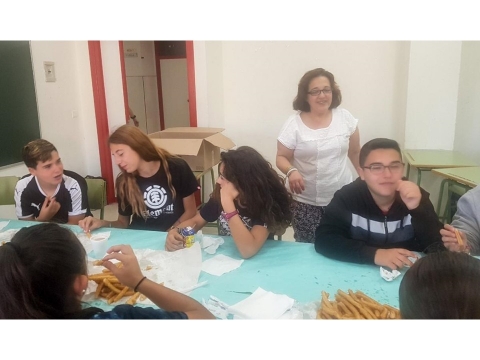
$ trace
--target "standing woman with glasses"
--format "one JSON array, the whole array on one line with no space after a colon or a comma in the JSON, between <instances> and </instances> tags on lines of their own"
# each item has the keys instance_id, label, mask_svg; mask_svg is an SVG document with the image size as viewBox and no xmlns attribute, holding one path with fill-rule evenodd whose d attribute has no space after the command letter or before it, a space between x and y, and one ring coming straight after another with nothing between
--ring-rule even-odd
<instances>
[{"instance_id":1,"label":"standing woman with glasses","mask_svg":"<svg viewBox=\"0 0 480 360\"><path fill-rule=\"evenodd\" d=\"M297 242L315 242L315 231L324 213L324 207L328 205L336 191L353 180L353 174L348 165L349 158L355 169L358 168L358 157L360 149L360 139L357 121L349 111L338 107L341 103L342 98L340 90L334 79L333 74L321 68L317 68L309 71L303 75L298 85L298 93L293 102L293 107L296 113L289 117L283 127L277 140L277 147L276 166L286 175L287 185L294 198L293 215L293 221L294 237Z\"/></svg>"}]
</instances>

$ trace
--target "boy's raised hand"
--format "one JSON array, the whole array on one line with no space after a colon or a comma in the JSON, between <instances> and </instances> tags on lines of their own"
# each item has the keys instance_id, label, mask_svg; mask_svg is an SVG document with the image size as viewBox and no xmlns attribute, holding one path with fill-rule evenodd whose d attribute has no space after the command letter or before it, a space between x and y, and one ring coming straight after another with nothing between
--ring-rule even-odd
<instances>
[{"instance_id":1,"label":"boy's raised hand","mask_svg":"<svg viewBox=\"0 0 480 360\"><path fill-rule=\"evenodd\" d=\"M397 190L402 200L405 204L409 210L415 209L419 206L421 199L422 195L419 186L414 183L410 181L399 180L397 184Z\"/></svg>"},{"instance_id":2,"label":"boy's raised hand","mask_svg":"<svg viewBox=\"0 0 480 360\"><path fill-rule=\"evenodd\" d=\"M59 210L61 206L55 199L55 197L46 197L43 204L38 217L37 218L38 221L49 221Z\"/></svg>"}]
</instances>

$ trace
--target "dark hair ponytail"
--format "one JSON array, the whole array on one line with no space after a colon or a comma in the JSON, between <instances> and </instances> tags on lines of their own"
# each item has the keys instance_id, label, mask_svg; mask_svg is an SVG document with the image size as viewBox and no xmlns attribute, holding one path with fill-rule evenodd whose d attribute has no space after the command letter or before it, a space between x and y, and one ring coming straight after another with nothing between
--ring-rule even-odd
<instances>
[{"instance_id":1,"label":"dark hair ponytail","mask_svg":"<svg viewBox=\"0 0 480 360\"><path fill-rule=\"evenodd\" d=\"M63 318L81 309L81 304L73 290L73 284L76 276L86 274L86 254L82 245L73 233L68 229L53 223L46 223L20 229L10 242L0 247L0 319L56 319Z\"/></svg>"}]
</instances>

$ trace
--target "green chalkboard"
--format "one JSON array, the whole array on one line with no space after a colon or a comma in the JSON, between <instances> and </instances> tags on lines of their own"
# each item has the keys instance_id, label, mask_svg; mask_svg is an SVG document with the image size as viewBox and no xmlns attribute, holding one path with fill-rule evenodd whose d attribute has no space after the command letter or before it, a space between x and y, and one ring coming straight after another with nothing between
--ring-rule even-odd
<instances>
[{"instance_id":1,"label":"green chalkboard","mask_svg":"<svg viewBox=\"0 0 480 360\"><path fill-rule=\"evenodd\" d=\"M29 41L0 41L0 167L17 163L22 161L21 154L22 147L30 141L35 139L40 138L40 130L32 62Z\"/></svg>"}]
</instances>

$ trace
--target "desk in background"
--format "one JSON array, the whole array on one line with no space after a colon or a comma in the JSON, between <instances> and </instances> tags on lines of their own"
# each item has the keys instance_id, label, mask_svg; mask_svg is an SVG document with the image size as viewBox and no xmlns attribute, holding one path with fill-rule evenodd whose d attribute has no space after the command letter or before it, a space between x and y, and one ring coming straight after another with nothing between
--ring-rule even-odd
<instances>
[{"instance_id":1,"label":"desk in background","mask_svg":"<svg viewBox=\"0 0 480 360\"><path fill-rule=\"evenodd\" d=\"M268 240L260 252L253 257L244 261L240 267L219 277L201 271L198 282L209 281L206 285L191 291L190 296L200 302L204 299L208 300L211 294L230 306L245 299L259 287L278 294L285 294L303 304L320 301L322 289L329 293L331 300L338 289L345 291L349 289L355 291L359 290L381 303L385 303L398 308L398 291L402 276L389 283L380 277L378 266L353 264L329 259L315 252L313 244L277 241ZM144 249L163 250L165 245L166 233L162 232L119 229L112 228L109 240L110 245L128 244L137 249ZM215 255L209 255L202 251L202 260L204 261L218 254L222 254L237 259L241 258L231 237L223 237L225 243L219 247ZM17 220L10 220L9 224L3 230L19 228L37 223ZM90 303L107 310L113 307L100 300ZM82 230L77 226L67 226L76 233Z\"/></svg>"},{"instance_id":2,"label":"desk in background","mask_svg":"<svg viewBox=\"0 0 480 360\"><path fill-rule=\"evenodd\" d=\"M407 162L407 172L406 177L409 178L411 165L417 169L417 185L420 186L421 178L421 173L424 171L431 171L434 169L479 166L476 163L460 153L455 151L443 150L403 150L404 157Z\"/></svg>"},{"instance_id":3,"label":"desk in background","mask_svg":"<svg viewBox=\"0 0 480 360\"><path fill-rule=\"evenodd\" d=\"M441 183L437 209L440 213L445 186L447 186L447 199L444 214L438 218L446 223L451 223L453 214L452 213L452 206L451 202L452 194L463 195L464 193L480 184L480 167L477 166L473 167L463 167L439 169L432 169L432 173L440 176L444 178Z\"/></svg>"}]
</instances>

